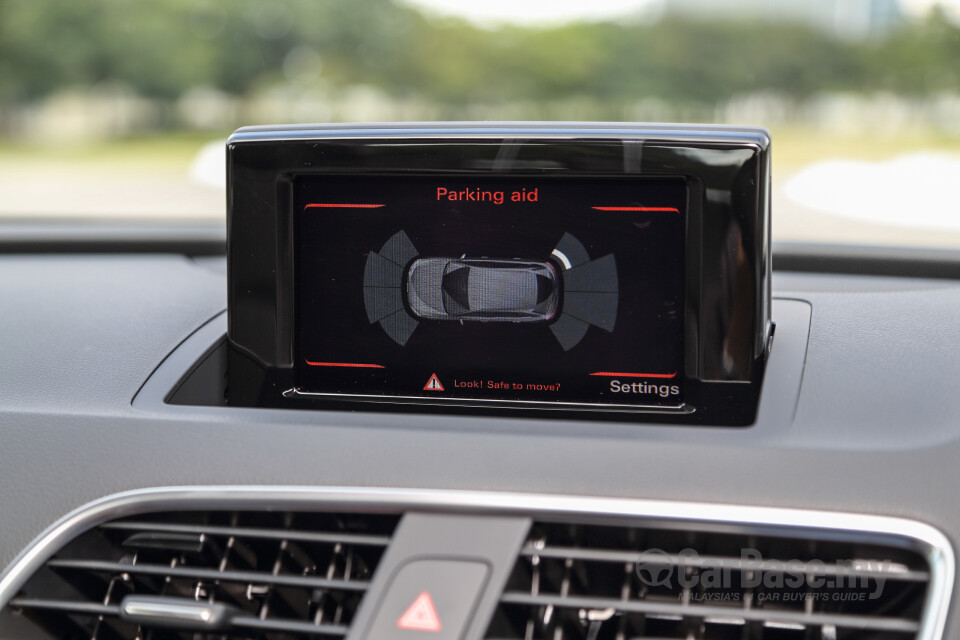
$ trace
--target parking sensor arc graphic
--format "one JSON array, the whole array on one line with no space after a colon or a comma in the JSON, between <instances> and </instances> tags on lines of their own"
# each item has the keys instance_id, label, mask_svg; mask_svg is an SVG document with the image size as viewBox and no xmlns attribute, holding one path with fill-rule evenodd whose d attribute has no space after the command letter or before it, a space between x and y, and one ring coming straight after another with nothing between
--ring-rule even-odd
<instances>
[{"instance_id":1,"label":"parking sensor arc graphic","mask_svg":"<svg viewBox=\"0 0 960 640\"><path fill-rule=\"evenodd\" d=\"M409 262L418 256L418 251L405 232L401 230L388 239L378 252L370 251L364 267L363 288L364 304L368 319L371 324L378 323L388 336L403 347L420 323L408 314L404 307L403 298L403 282L404 270Z\"/></svg>"},{"instance_id":2,"label":"parking sensor arc graphic","mask_svg":"<svg viewBox=\"0 0 960 640\"><path fill-rule=\"evenodd\" d=\"M370 324L378 323L385 333L400 346L404 346L422 321L541 322L554 321L548 326L563 350L568 351L580 343L591 325L612 333L616 320L619 296L617 268L613 253L592 260L583 244L570 233L564 233L549 256L560 264L523 259L432 257L422 258L406 232L402 230L390 237L378 252L370 251L364 266L363 293L365 310ZM562 290L562 304L557 289L558 279ZM559 278L553 275L558 269L562 274Z\"/></svg>"},{"instance_id":3,"label":"parking sensor arc graphic","mask_svg":"<svg viewBox=\"0 0 960 640\"><path fill-rule=\"evenodd\" d=\"M592 261L585 247L576 237L569 233L564 233L552 253L563 265L563 295L562 312L557 321L550 325L550 329L564 351L568 351L577 345L585 336L590 326L596 326L608 332L614 331L618 307L619 297L618 277L614 255L610 253Z\"/></svg>"}]
</instances>

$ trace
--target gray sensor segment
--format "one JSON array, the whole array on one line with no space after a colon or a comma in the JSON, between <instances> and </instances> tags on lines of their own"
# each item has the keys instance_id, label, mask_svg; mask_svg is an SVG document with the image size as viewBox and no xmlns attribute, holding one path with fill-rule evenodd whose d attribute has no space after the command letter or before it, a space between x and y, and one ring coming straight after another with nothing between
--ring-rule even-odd
<instances>
[{"instance_id":1,"label":"gray sensor segment","mask_svg":"<svg viewBox=\"0 0 960 640\"><path fill-rule=\"evenodd\" d=\"M380 322L381 328L386 332L389 337L402 346L404 346L419 324L418 321L402 310L384 318Z\"/></svg>"},{"instance_id":2,"label":"gray sensor segment","mask_svg":"<svg viewBox=\"0 0 960 640\"><path fill-rule=\"evenodd\" d=\"M583 338L588 330L589 326L586 322L565 314L549 326L552 332L564 351L568 351L579 343Z\"/></svg>"},{"instance_id":3,"label":"gray sensor segment","mask_svg":"<svg viewBox=\"0 0 960 640\"><path fill-rule=\"evenodd\" d=\"M379 321L399 311L404 311L402 295L403 294L401 288L375 287L364 287L363 290L365 309L367 314L368 320L371 324Z\"/></svg>"},{"instance_id":4,"label":"gray sensor segment","mask_svg":"<svg viewBox=\"0 0 960 640\"><path fill-rule=\"evenodd\" d=\"M618 278L615 260L612 253L602 257L573 268L563 273L565 292L601 292L618 293Z\"/></svg>"},{"instance_id":5,"label":"gray sensor segment","mask_svg":"<svg viewBox=\"0 0 960 640\"><path fill-rule=\"evenodd\" d=\"M564 302L564 314L574 317L609 332L613 332L616 319L618 306L618 294L606 292L570 292L565 295Z\"/></svg>"},{"instance_id":6,"label":"gray sensor segment","mask_svg":"<svg viewBox=\"0 0 960 640\"><path fill-rule=\"evenodd\" d=\"M372 251L368 256L365 266L363 285L365 287L390 287L399 288L402 283L403 272L402 267L395 263Z\"/></svg>"},{"instance_id":7,"label":"gray sensor segment","mask_svg":"<svg viewBox=\"0 0 960 640\"><path fill-rule=\"evenodd\" d=\"M381 248L380 253L383 257L400 266L404 267L418 255L418 251L403 229L402 230L392 236Z\"/></svg>"}]
</instances>

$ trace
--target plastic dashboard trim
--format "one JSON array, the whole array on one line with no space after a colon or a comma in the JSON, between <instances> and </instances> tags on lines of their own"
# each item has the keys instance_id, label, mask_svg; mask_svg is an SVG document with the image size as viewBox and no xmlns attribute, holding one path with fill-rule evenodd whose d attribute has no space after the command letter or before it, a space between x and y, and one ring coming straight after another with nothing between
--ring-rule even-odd
<instances>
[{"instance_id":1,"label":"plastic dashboard trim","mask_svg":"<svg viewBox=\"0 0 960 640\"><path fill-rule=\"evenodd\" d=\"M769 507L557 495L447 490L373 488L266 486L199 486L141 489L111 495L79 507L48 528L26 548L0 576L0 610L39 568L62 546L81 533L108 520L156 510L233 508L240 509L333 509L358 512L381 511L400 513L408 511L535 516L600 517L646 517L683 523L743 528L762 526L854 535L892 535L908 539L930 562L930 580L926 606L917 640L938 640L943 636L955 575L955 554L946 536L932 526L912 520L882 516Z\"/></svg>"}]
</instances>

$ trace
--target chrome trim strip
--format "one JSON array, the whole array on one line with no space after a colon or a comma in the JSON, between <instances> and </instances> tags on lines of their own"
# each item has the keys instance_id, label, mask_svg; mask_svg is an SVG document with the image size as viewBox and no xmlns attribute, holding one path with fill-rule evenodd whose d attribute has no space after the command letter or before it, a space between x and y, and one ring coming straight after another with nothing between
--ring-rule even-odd
<instances>
[{"instance_id":1,"label":"chrome trim strip","mask_svg":"<svg viewBox=\"0 0 960 640\"><path fill-rule=\"evenodd\" d=\"M332 392L317 392L305 391L299 388L293 388L281 392L285 398L320 399L343 402L365 402L391 404L444 405L477 408L488 408L492 407L517 410L530 409L564 411L637 413L658 413L689 414L696 410L685 402L678 405L663 405L627 404L554 401L467 398L444 396L429 397L425 396L363 394Z\"/></svg>"},{"instance_id":2,"label":"chrome trim strip","mask_svg":"<svg viewBox=\"0 0 960 640\"><path fill-rule=\"evenodd\" d=\"M955 577L954 551L946 536L934 527L917 521L893 517L783 508L633 499L471 491L380 488L255 486L198 486L140 489L112 495L84 505L65 516L35 539L0 576L0 608L4 607L25 583L59 548L84 531L110 520L151 511L183 509L258 509L271 508L401 513L408 510L471 513L481 512L539 517L644 517L691 524L698 523L732 526L770 526L821 532L896 536L908 539L917 550L925 554L930 566L930 579L925 610L917 640L941 640L944 631Z\"/></svg>"},{"instance_id":3,"label":"chrome trim strip","mask_svg":"<svg viewBox=\"0 0 960 640\"><path fill-rule=\"evenodd\" d=\"M355 123L241 127L228 138L227 145L252 142L309 140L318 137L344 140L386 137L393 139L431 139L466 138L496 141L503 138L529 140L538 139L612 139L624 137L636 138L652 144L686 142L690 141L716 143L742 142L745 135L753 137L755 145L770 145L769 132L757 128L721 125L660 124L615 122L609 123L583 122L461 122Z\"/></svg>"}]
</instances>

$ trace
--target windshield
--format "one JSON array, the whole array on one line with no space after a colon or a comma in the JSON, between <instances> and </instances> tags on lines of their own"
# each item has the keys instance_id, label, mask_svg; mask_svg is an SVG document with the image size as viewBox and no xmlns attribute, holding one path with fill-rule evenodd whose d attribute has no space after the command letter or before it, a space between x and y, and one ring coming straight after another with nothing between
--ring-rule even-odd
<instances>
[{"instance_id":1,"label":"windshield","mask_svg":"<svg viewBox=\"0 0 960 640\"><path fill-rule=\"evenodd\" d=\"M0 218L8 220L90 219L223 222L225 213L223 144L230 131L244 125L316 122L441 120L575 120L724 123L765 126L773 132L773 230L775 240L960 248L960 210L954 184L960 173L960 0L939 4L924 0L593 0L589 2L462 2L458 0L262 1L155 0L148 3L117 0L0 0Z\"/></svg>"}]
</instances>

